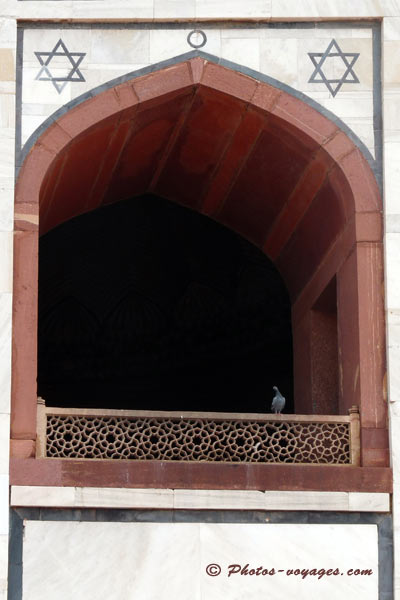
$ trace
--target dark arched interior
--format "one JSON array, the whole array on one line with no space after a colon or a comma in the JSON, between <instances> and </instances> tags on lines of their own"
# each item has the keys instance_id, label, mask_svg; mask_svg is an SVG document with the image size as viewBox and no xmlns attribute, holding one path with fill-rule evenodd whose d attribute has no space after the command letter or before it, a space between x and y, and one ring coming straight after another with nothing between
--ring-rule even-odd
<instances>
[{"instance_id":1,"label":"dark arched interior","mask_svg":"<svg viewBox=\"0 0 400 600\"><path fill-rule=\"evenodd\" d=\"M83 214L64 223L42 236L40 243L39 290L39 309L38 394L53 406L116 408L159 410L251 412L269 412L273 385L277 385L288 400L285 412L293 412L293 381L290 300L282 278L270 260L258 249L235 233L205 216L154 195L147 194Z\"/></svg>"}]
</instances>

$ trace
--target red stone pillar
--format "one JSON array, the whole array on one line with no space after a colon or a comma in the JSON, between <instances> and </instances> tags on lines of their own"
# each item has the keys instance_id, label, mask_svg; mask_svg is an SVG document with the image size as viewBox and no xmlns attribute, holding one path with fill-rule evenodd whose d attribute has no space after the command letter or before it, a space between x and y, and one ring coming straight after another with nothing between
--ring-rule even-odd
<instances>
[{"instance_id":1,"label":"red stone pillar","mask_svg":"<svg viewBox=\"0 0 400 600\"><path fill-rule=\"evenodd\" d=\"M16 231L14 235L14 286L13 317L13 340L12 359L13 363L12 378L12 418L11 422L12 454L19 456L32 456L36 436L37 346L37 303L38 269L38 231Z\"/></svg>"},{"instance_id":2,"label":"red stone pillar","mask_svg":"<svg viewBox=\"0 0 400 600\"><path fill-rule=\"evenodd\" d=\"M362 462L363 466L384 466L388 465L387 432L387 407L384 388L385 372L385 338L383 288L383 269L382 244L378 242L363 242L357 244L338 272L338 328L340 383L340 412L344 413L354 404L360 406Z\"/></svg>"},{"instance_id":3,"label":"red stone pillar","mask_svg":"<svg viewBox=\"0 0 400 600\"><path fill-rule=\"evenodd\" d=\"M360 343L359 334L357 264L357 252L353 251L339 270L337 276L338 335L339 371L339 414L346 414L352 405L361 406L360 369Z\"/></svg>"}]
</instances>

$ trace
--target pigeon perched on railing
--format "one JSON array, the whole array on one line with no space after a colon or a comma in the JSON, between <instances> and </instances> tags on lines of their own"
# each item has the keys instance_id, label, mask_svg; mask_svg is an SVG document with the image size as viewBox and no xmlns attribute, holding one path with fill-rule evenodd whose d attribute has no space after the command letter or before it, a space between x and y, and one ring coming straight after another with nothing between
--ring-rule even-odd
<instances>
[{"instance_id":1,"label":"pigeon perched on railing","mask_svg":"<svg viewBox=\"0 0 400 600\"><path fill-rule=\"evenodd\" d=\"M275 391L275 396L273 397L271 409L275 414L280 414L282 411L285 405L285 397L283 397L276 386L273 386L273 390Z\"/></svg>"}]
</instances>

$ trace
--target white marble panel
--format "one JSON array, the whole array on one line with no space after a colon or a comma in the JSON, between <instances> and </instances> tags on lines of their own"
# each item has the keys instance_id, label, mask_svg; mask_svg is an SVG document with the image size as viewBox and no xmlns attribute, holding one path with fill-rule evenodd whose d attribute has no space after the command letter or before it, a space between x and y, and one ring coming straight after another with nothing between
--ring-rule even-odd
<instances>
[{"instance_id":1,"label":"white marble panel","mask_svg":"<svg viewBox=\"0 0 400 600\"><path fill-rule=\"evenodd\" d=\"M12 280L13 258L13 233L10 231L0 232L0 294L8 293L12 293Z\"/></svg>"},{"instance_id":2,"label":"white marble panel","mask_svg":"<svg viewBox=\"0 0 400 600\"><path fill-rule=\"evenodd\" d=\"M11 178L14 174L14 166L15 144L15 130L12 128L2 128L0 131L0 178Z\"/></svg>"},{"instance_id":3,"label":"white marble panel","mask_svg":"<svg viewBox=\"0 0 400 600\"><path fill-rule=\"evenodd\" d=\"M384 105L386 102L386 96L389 90L393 89L399 92L400 82L400 68L399 64L400 58L400 41L385 41L383 45L383 68L382 73L384 82L385 96Z\"/></svg>"},{"instance_id":4,"label":"white marble panel","mask_svg":"<svg viewBox=\"0 0 400 600\"><path fill-rule=\"evenodd\" d=\"M75 492L75 505L82 507L100 507L133 508L151 508L172 509L174 505L173 491L168 489L118 489L90 488L77 488Z\"/></svg>"},{"instance_id":5,"label":"white marble panel","mask_svg":"<svg viewBox=\"0 0 400 600\"><path fill-rule=\"evenodd\" d=\"M385 130L384 133L384 138L386 143L399 142L399 134L398 130L392 130L394 131L389 130Z\"/></svg>"},{"instance_id":6,"label":"white marble panel","mask_svg":"<svg viewBox=\"0 0 400 600\"><path fill-rule=\"evenodd\" d=\"M0 81L0 94L15 94L16 90L16 82L14 81Z\"/></svg>"},{"instance_id":7,"label":"white marble panel","mask_svg":"<svg viewBox=\"0 0 400 600\"><path fill-rule=\"evenodd\" d=\"M25 116L49 116L49 111L54 112L60 107L56 104L52 105L36 103L22 103L22 111Z\"/></svg>"},{"instance_id":8,"label":"white marble panel","mask_svg":"<svg viewBox=\"0 0 400 600\"><path fill-rule=\"evenodd\" d=\"M133 64L144 63L149 63L150 59L149 49L150 45L150 33L148 29L93 29L91 36L91 56L87 58L89 63L98 64L108 64L129 63Z\"/></svg>"},{"instance_id":9,"label":"white marble panel","mask_svg":"<svg viewBox=\"0 0 400 600\"><path fill-rule=\"evenodd\" d=\"M215 509L219 510L242 509L245 507L251 510L265 509L265 492L259 491L250 491L240 490L236 491L222 490L174 490L174 509Z\"/></svg>"},{"instance_id":10,"label":"white marble panel","mask_svg":"<svg viewBox=\"0 0 400 600\"><path fill-rule=\"evenodd\" d=\"M385 131L390 131L392 141L396 141L400 142L400 90L391 92L385 92L384 99L384 113ZM399 69L399 80L398 84L400 87L400 66ZM400 50L399 52L399 62L400 60ZM394 134L396 134L396 138L394 138Z\"/></svg>"},{"instance_id":11,"label":"white marble panel","mask_svg":"<svg viewBox=\"0 0 400 600\"><path fill-rule=\"evenodd\" d=\"M372 27L358 27L360 28L355 27L357 28L352 28L352 37L357 38L372 38Z\"/></svg>"},{"instance_id":12,"label":"white marble panel","mask_svg":"<svg viewBox=\"0 0 400 600\"><path fill-rule=\"evenodd\" d=\"M144 600L185 600L189 597L195 600L215 600L227 597L231 600L295 597L301 600L320 600L321 596L334 600L345 598L349 600L378 600L377 526L372 525L238 524L184 523L123 523L31 521L27 520L25 526L23 557L23 600L36 600L57 597L57 600L110 598ZM370 576L351 576L349 569L372 569ZM275 574L256 575L250 571L262 567ZM309 573L299 574L289 573L293 569L307 569ZM218 576L209 576L207 572L215 573L218 564L222 572ZM247 575L241 574L234 564L251 572ZM327 574L328 569L338 569L338 575ZM312 574L312 569L325 569L317 575Z\"/></svg>"},{"instance_id":13,"label":"white marble panel","mask_svg":"<svg viewBox=\"0 0 400 600\"><path fill-rule=\"evenodd\" d=\"M400 309L387 310L387 352L388 374L388 398L390 403L396 403L399 407L400 395L400 371L399 367L400 363ZM400 409L398 409L399 413L397 416L393 411L391 415L390 423L391 427L392 461L400 461ZM392 266L388 265L388 268L391 272ZM394 420L396 416L396 423Z\"/></svg>"},{"instance_id":14,"label":"white marble panel","mask_svg":"<svg viewBox=\"0 0 400 600\"><path fill-rule=\"evenodd\" d=\"M241 26L233 28L221 28L221 39L258 39L266 36L262 34L268 29L260 27L247 28ZM268 31L273 31L269 28Z\"/></svg>"},{"instance_id":15,"label":"white marble panel","mask_svg":"<svg viewBox=\"0 0 400 600\"><path fill-rule=\"evenodd\" d=\"M34 52L51 52L58 42L61 39L70 53L80 52L85 54L79 66L80 71L85 68L86 64L91 62L91 49L92 29L88 28L76 27L64 28L60 29L56 27L55 28L37 29L24 29L24 36L23 54L24 62L24 79L25 77L25 70L29 76L35 78L41 68L41 63ZM52 75L57 68L63 68L66 74L71 70L72 65L69 59L64 55L62 56L53 56L49 63L49 69ZM59 47L58 52L63 51ZM32 69L32 75L30 71L26 69ZM26 83L24 80L24 88ZM42 57L43 60L47 57Z\"/></svg>"},{"instance_id":16,"label":"white marble panel","mask_svg":"<svg viewBox=\"0 0 400 600\"><path fill-rule=\"evenodd\" d=\"M7 17L15 17L15 12L16 14L15 7L15 3L11 0L0 0L0 11L1 9L3 15Z\"/></svg>"},{"instance_id":17,"label":"white marble panel","mask_svg":"<svg viewBox=\"0 0 400 600\"><path fill-rule=\"evenodd\" d=\"M298 40L294 39L264 39L260 40L260 71L270 76L284 82L292 86L297 87L298 77L297 71L298 53Z\"/></svg>"},{"instance_id":18,"label":"white marble panel","mask_svg":"<svg viewBox=\"0 0 400 600\"><path fill-rule=\"evenodd\" d=\"M11 375L11 334L12 312L12 293L0 294L0 414L6 414L10 412Z\"/></svg>"},{"instance_id":19,"label":"white marble panel","mask_svg":"<svg viewBox=\"0 0 400 600\"><path fill-rule=\"evenodd\" d=\"M72 0L65 0L56 7L51 0L37 0L30 2L16 2L16 10L17 18L25 18L29 19L35 16L37 18L57 18L61 19L66 18L71 18L72 14ZM95 4L93 1L92 6Z\"/></svg>"},{"instance_id":20,"label":"white marble panel","mask_svg":"<svg viewBox=\"0 0 400 600\"><path fill-rule=\"evenodd\" d=\"M315 37L318 39L325 39L329 41L333 38L337 39L338 38L342 39L345 38L353 38L353 30L349 27L335 27L329 22L317 22L315 25Z\"/></svg>"},{"instance_id":21,"label":"white marble panel","mask_svg":"<svg viewBox=\"0 0 400 600\"><path fill-rule=\"evenodd\" d=\"M24 592L23 600L33 600L45 598L95 600L103 598L146 600L187 599L200 600L200 530L200 524L101 523L53 522L26 521L25 527L23 585Z\"/></svg>"},{"instance_id":22,"label":"white marble panel","mask_svg":"<svg viewBox=\"0 0 400 600\"><path fill-rule=\"evenodd\" d=\"M185 509L226 509L301 510L334 510L347 511L349 507L348 492L308 492L262 491L194 490L174 490L174 507Z\"/></svg>"},{"instance_id":23,"label":"white marble panel","mask_svg":"<svg viewBox=\"0 0 400 600\"><path fill-rule=\"evenodd\" d=\"M400 371L399 367L400 363L400 346L391 346L387 348L388 377L388 393L390 402L400 402Z\"/></svg>"},{"instance_id":24,"label":"white marble panel","mask_svg":"<svg viewBox=\"0 0 400 600\"><path fill-rule=\"evenodd\" d=\"M196 17L196 0L154 0L154 19L174 19L178 18L181 19Z\"/></svg>"},{"instance_id":25,"label":"white marble panel","mask_svg":"<svg viewBox=\"0 0 400 600\"><path fill-rule=\"evenodd\" d=\"M9 47L14 48L16 44L16 35L17 31L15 19L0 18L0 43L1 47Z\"/></svg>"},{"instance_id":26,"label":"white marble panel","mask_svg":"<svg viewBox=\"0 0 400 600\"><path fill-rule=\"evenodd\" d=\"M396 17L387 17L383 20L382 29L383 39L384 41L391 40L400 40L400 16Z\"/></svg>"},{"instance_id":27,"label":"white marble panel","mask_svg":"<svg viewBox=\"0 0 400 600\"><path fill-rule=\"evenodd\" d=\"M7 587L8 565L8 535L0 535L0 600L7 600Z\"/></svg>"},{"instance_id":28,"label":"white marble panel","mask_svg":"<svg viewBox=\"0 0 400 600\"><path fill-rule=\"evenodd\" d=\"M38 19L71 20L72 18L90 21L95 13L97 19L102 20L129 19L149 19L153 18L154 8L152 0L115 0L111 4L102 0L93 0L89 2L85 0L78 1L64 0L55 4L53 0L39 0L28 2L15 2L18 19Z\"/></svg>"},{"instance_id":29,"label":"white marble panel","mask_svg":"<svg viewBox=\"0 0 400 600\"><path fill-rule=\"evenodd\" d=\"M44 114L39 116L38 115L34 116L31 115L22 117L21 132L21 141L23 145L40 125L45 121L47 117L51 115L53 111L48 111L47 110L48 114Z\"/></svg>"},{"instance_id":30,"label":"white marble panel","mask_svg":"<svg viewBox=\"0 0 400 600\"><path fill-rule=\"evenodd\" d=\"M197 28L196 26L190 26L186 29L155 29L150 31L150 63L152 64L175 57L193 50L193 47L188 44L187 37L190 32ZM212 55L220 56L221 50L221 38L219 29L208 29L205 27L201 27L207 37L207 43L200 49Z\"/></svg>"},{"instance_id":31,"label":"white marble panel","mask_svg":"<svg viewBox=\"0 0 400 600\"><path fill-rule=\"evenodd\" d=\"M0 128L4 128L9 129L15 127L15 96L11 94L4 94L0 96Z\"/></svg>"},{"instance_id":32,"label":"white marble panel","mask_svg":"<svg viewBox=\"0 0 400 600\"><path fill-rule=\"evenodd\" d=\"M223 18L223 19L235 17L240 18L260 18L271 17L271 0L231 0L227 3L226 0L196 0L196 18Z\"/></svg>"},{"instance_id":33,"label":"white marble panel","mask_svg":"<svg viewBox=\"0 0 400 600\"><path fill-rule=\"evenodd\" d=\"M0 475L8 475L9 469L9 456L10 434L10 414L0 414ZM1 370L1 364L0 367Z\"/></svg>"},{"instance_id":34,"label":"white marble panel","mask_svg":"<svg viewBox=\"0 0 400 600\"><path fill-rule=\"evenodd\" d=\"M22 102L31 104L36 103L43 105L47 104L61 106L71 100L71 84L68 82L60 94L51 82L52 81L41 81L36 79L40 69L40 66L29 67L25 66L23 74L24 82L22 93ZM53 73L56 74L56 68Z\"/></svg>"},{"instance_id":35,"label":"white marble panel","mask_svg":"<svg viewBox=\"0 0 400 600\"><path fill-rule=\"evenodd\" d=\"M348 94L358 95L360 92L369 91L371 98L373 85L372 72L372 43L371 39L359 38L360 39L336 37L336 41L343 52L348 53L359 53L359 56L353 67L353 71L359 80L359 83L344 83L333 100L335 102L339 99L344 97ZM330 42L329 38L317 39L310 37L298 41L298 63L297 67L298 73L299 89L308 93L325 88L325 84L321 82L308 82L316 68L308 54L317 52L322 53L327 49ZM322 69L327 78L332 79L339 79L344 75L346 68L345 63L338 57L327 57L324 62ZM338 114L337 108L333 113ZM351 75L347 79L352 79Z\"/></svg>"},{"instance_id":36,"label":"white marble panel","mask_svg":"<svg viewBox=\"0 0 400 600\"><path fill-rule=\"evenodd\" d=\"M385 214L385 233L400 233L400 214ZM395 315L393 321L397 323L397 319ZM389 323L391 320L391 316L389 312Z\"/></svg>"},{"instance_id":37,"label":"white marble panel","mask_svg":"<svg viewBox=\"0 0 400 600\"><path fill-rule=\"evenodd\" d=\"M101 0L88 4L87 0L72 2L73 8L72 13L75 18L85 18L89 19L93 18L93 14L96 14L96 18L112 20L119 19L129 19L133 20L142 19L152 19L154 15L154 0L135 0L133 3L132 0L115 0L111 3L105 2Z\"/></svg>"},{"instance_id":38,"label":"white marble panel","mask_svg":"<svg viewBox=\"0 0 400 600\"><path fill-rule=\"evenodd\" d=\"M363 511L370 512L390 512L390 495L385 493L367 493L349 492L349 510L359 512Z\"/></svg>"},{"instance_id":39,"label":"white marble panel","mask_svg":"<svg viewBox=\"0 0 400 600\"><path fill-rule=\"evenodd\" d=\"M260 69L260 44L258 39L234 38L230 38L221 40L221 57L239 64L243 64L252 69L259 71Z\"/></svg>"},{"instance_id":40,"label":"white marble panel","mask_svg":"<svg viewBox=\"0 0 400 600\"><path fill-rule=\"evenodd\" d=\"M9 231L13 230L13 220L14 198L14 177L0 177L0 231Z\"/></svg>"},{"instance_id":41,"label":"white marble panel","mask_svg":"<svg viewBox=\"0 0 400 600\"><path fill-rule=\"evenodd\" d=\"M400 415L399 402L395 402L389 404L390 418L389 425L390 439L391 465L393 469L393 480L394 484L400 484ZM399 501L400 497L398 497Z\"/></svg>"},{"instance_id":42,"label":"white marble panel","mask_svg":"<svg viewBox=\"0 0 400 600\"><path fill-rule=\"evenodd\" d=\"M397 600L400 596L400 569L397 567L400 563L400 483L394 483L393 488L393 521L394 543L393 554L394 552L394 563L395 567L394 572L394 596L395 600Z\"/></svg>"},{"instance_id":43,"label":"white marble panel","mask_svg":"<svg viewBox=\"0 0 400 600\"><path fill-rule=\"evenodd\" d=\"M375 144L374 133L373 129L371 125L371 118L366 118L348 117L350 118L343 119L346 123L360 139L370 150L373 157L375 153Z\"/></svg>"},{"instance_id":44,"label":"white marble panel","mask_svg":"<svg viewBox=\"0 0 400 600\"><path fill-rule=\"evenodd\" d=\"M9 480L8 475L4 474L0 474L0 535L8 535L9 527Z\"/></svg>"},{"instance_id":45,"label":"white marble panel","mask_svg":"<svg viewBox=\"0 0 400 600\"><path fill-rule=\"evenodd\" d=\"M386 296L388 309L396 309L400 308L400 279L398 275L400 267L400 234L396 233L386 233L386 261L387 265L386 274L386 279L387 289Z\"/></svg>"},{"instance_id":46,"label":"white marble panel","mask_svg":"<svg viewBox=\"0 0 400 600\"><path fill-rule=\"evenodd\" d=\"M397 0L363 0L359 1L355 4L346 0L337 0L333 1L321 0L272 0L272 17L277 19L282 18L294 18L335 17L342 18L347 17L351 18L374 17L379 17L385 14L393 15L399 15L399 9Z\"/></svg>"},{"instance_id":47,"label":"white marble panel","mask_svg":"<svg viewBox=\"0 0 400 600\"><path fill-rule=\"evenodd\" d=\"M76 488L74 487L31 486L13 486L11 489L11 506L29 506L33 507L37 506L48 507L56 507L63 508L76 506Z\"/></svg>"},{"instance_id":48,"label":"white marble panel","mask_svg":"<svg viewBox=\"0 0 400 600\"><path fill-rule=\"evenodd\" d=\"M267 525L267 529L258 525L237 525L203 524L201 528L202 570L210 563L220 564L222 568L221 576L205 580L203 588L204 598L221 598L225 596L236 599L245 598L257 599L262 597L279 598L317 599L325 596L331 600L342 598L358 598L362 596L377 599L377 559L376 526L367 526L369 529L362 529L358 526L316 525ZM333 569L338 568L339 576L317 578L309 575L302 578L301 575L287 574L292 569L328 569L328 563ZM277 574L258 577L242 575L227 567L233 564L255 569L261 565L268 570L274 569ZM373 569L373 574L362 581L347 575L348 571L361 563L365 569ZM223 575L230 570L232 574L225 579Z\"/></svg>"},{"instance_id":49,"label":"white marble panel","mask_svg":"<svg viewBox=\"0 0 400 600\"><path fill-rule=\"evenodd\" d=\"M363 35L354 38L357 30L352 28L332 28L330 24L317 23L315 27L309 28L291 26L274 28L260 26L252 28L245 27L213 28L202 26L207 36L207 42L201 50L264 73L305 92L318 102L331 102L330 109L347 123L373 152L374 148L372 120L372 86L371 39L367 37L363 28L359 28ZM23 112L22 128L24 142L41 122L39 115L48 116L58 107L87 91L114 78L152 63L156 63L185 53L193 49L187 42L187 35L196 25L190 25L186 28L161 28L125 29L117 25L113 28L39 29L25 30L23 103L30 106L29 113ZM337 97L333 100L324 83L307 83L314 68L306 52L326 49L329 37L336 33L342 33L338 40L345 51L358 51L357 74L361 79L356 89L348 84L343 85ZM77 50L86 52L86 56L80 67L86 82L68 83L60 95L51 83L36 80L40 66L34 54L36 50L49 51L61 36L71 51ZM324 70L333 77L342 67L336 58L325 62ZM65 68L65 58L54 59L52 72L62 75ZM32 111L32 106L36 103L43 107L49 105L49 110ZM358 99L361 112L357 109Z\"/></svg>"},{"instance_id":50,"label":"white marble panel","mask_svg":"<svg viewBox=\"0 0 400 600\"><path fill-rule=\"evenodd\" d=\"M299 27L294 27L292 23L287 23L281 22L279 27L270 27L260 28L260 38L266 38L271 39L275 38L284 39L309 39L315 37L316 25L315 23L309 23L306 25L303 24Z\"/></svg>"},{"instance_id":51,"label":"white marble panel","mask_svg":"<svg viewBox=\"0 0 400 600\"><path fill-rule=\"evenodd\" d=\"M385 212L388 214L400 214L400 141L393 142L384 142L384 167L385 195L384 199L385 205ZM392 257L396 261L395 255L387 252L387 259L392 261ZM396 304L389 304L390 309L400 307L400 303Z\"/></svg>"},{"instance_id":52,"label":"white marble panel","mask_svg":"<svg viewBox=\"0 0 400 600\"><path fill-rule=\"evenodd\" d=\"M372 493L320 492L253 491L239 490L192 490L105 488L85 488L34 486L13 486L11 492L11 505L16 506L31 506L90 508L137 508L231 510L260 510L369 511L372 505L377 512L387 512L389 504L389 494Z\"/></svg>"},{"instance_id":53,"label":"white marble panel","mask_svg":"<svg viewBox=\"0 0 400 600\"><path fill-rule=\"evenodd\" d=\"M13 486L11 493L11 502L13 506L32 506L60 507L121 508L153 508L172 509L174 506L172 490L164 489L139 489L117 488L84 488L37 486Z\"/></svg>"},{"instance_id":54,"label":"white marble panel","mask_svg":"<svg viewBox=\"0 0 400 600\"><path fill-rule=\"evenodd\" d=\"M389 347L398 346L400 347L400 309L392 309L387 311L387 318L388 344ZM395 215L398 217L397 221L399 222L398 226L400 226L400 215Z\"/></svg>"}]
</instances>

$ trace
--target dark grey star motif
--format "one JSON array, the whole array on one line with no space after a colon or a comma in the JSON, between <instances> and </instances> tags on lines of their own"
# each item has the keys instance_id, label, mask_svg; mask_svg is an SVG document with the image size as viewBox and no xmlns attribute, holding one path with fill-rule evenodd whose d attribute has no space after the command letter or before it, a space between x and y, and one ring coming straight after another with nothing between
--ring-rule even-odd
<instances>
[{"instance_id":1,"label":"dark grey star motif","mask_svg":"<svg viewBox=\"0 0 400 600\"><path fill-rule=\"evenodd\" d=\"M359 83L359 80L354 71L353 67L359 57L359 53L346 53L342 51L336 41L332 39L324 53L319 53L313 52L308 54L315 68L308 82L311 83L324 83L334 98L344 83ZM328 79L323 71L323 67L326 60L331 57L333 58L338 57L343 61L344 69L342 77L337 79Z\"/></svg>"},{"instance_id":2,"label":"dark grey star motif","mask_svg":"<svg viewBox=\"0 0 400 600\"><path fill-rule=\"evenodd\" d=\"M87 53L71 52L69 51L63 41L60 38L51 52L34 52L37 58L42 66L38 74L35 79L42 81L51 81L59 94L60 94L68 82L84 82L85 80L78 67ZM61 57L65 56L69 61L71 65L71 69L67 75L62 77L57 77L52 75L49 67L51 62L54 57Z\"/></svg>"}]
</instances>

